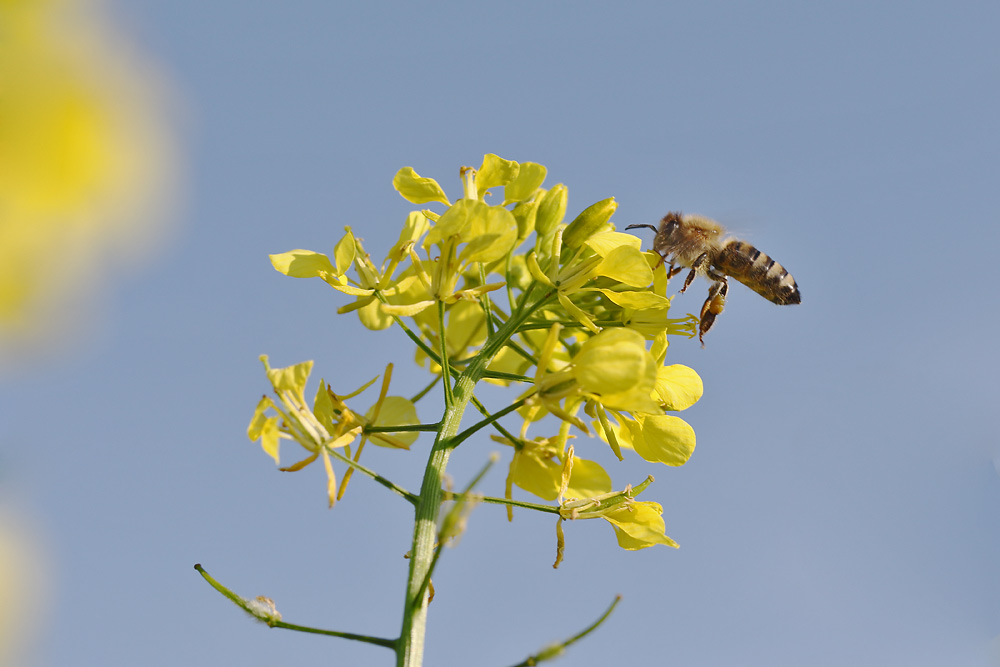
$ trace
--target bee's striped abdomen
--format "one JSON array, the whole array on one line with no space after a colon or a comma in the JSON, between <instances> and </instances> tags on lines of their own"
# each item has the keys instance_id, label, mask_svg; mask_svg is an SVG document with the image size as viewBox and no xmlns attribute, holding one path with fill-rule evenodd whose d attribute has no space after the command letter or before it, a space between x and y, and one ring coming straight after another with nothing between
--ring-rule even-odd
<instances>
[{"instance_id":1,"label":"bee's striped abdomen","mask_svg":"<svg viewBox=\"0 0 1000 667\"><path fill-rule=\"evenodd\" d=\"M796 304L800 303L800 294L794 278L777 262L748 243L734 240L725 244L715 259L716 266L723 273L729 275L769 300L779 305Z\"/></svg>"}]
</instances>

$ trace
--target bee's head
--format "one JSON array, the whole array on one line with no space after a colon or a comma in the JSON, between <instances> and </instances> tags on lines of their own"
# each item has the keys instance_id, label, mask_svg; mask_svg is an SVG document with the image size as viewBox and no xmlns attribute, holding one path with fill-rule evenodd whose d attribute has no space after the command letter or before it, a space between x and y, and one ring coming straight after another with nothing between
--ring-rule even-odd
<instances>
[{"instance_id":1,"label":"bee's head","mask_svg":"<svg viewBox=\"0 0 1000 667\"><path fill-rule=\"evenodd\" d=\"M670 243L675 236L683 221L681 212L670 212L662 219L660 225L657 236L661 243Z\"/></svg>"}]
</instances>

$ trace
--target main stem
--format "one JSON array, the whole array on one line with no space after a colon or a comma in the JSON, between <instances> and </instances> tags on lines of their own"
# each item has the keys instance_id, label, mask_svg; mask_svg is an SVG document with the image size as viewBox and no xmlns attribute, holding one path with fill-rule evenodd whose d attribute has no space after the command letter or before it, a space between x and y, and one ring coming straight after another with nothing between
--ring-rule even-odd
<instances>
[{"instance_id":1,"label":"main stem","mask_svg":"<svg viewBox=\"0 0 1000 667\"><path fill-rule=\"evenodd\" d=\"M421 667L423 654L428 602L427 587L423 584L430 575L437 533L437 520L444 493L442 484L449 458L454 446L453 439L458 433L465 408L473 396L474 387L482 376L488 364L518 328L548 297L544 297L532 307L525 308L516 318L512 318L487 340L483 348L457 379L452 392L453 400L447 407L441 422L441 427L430 454L415 511L415 524L401 634L397 646L397 667Z\"/></svg>"}]
</instances>

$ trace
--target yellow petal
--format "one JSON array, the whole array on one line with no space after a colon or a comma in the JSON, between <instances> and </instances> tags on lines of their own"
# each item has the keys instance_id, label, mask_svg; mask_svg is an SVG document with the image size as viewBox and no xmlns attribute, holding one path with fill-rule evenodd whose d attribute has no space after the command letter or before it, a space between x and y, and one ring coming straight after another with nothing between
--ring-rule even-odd
<instances>
[{"instance_id":1,"label":"yellow petal","mask_svg":"<svg viewBox=\"0 0 1000 667\"><path fill-rule=\"evenodd\" d=\"M678 411L686 409L698 401L703 396L703 384L699 375L692 369L686 366L678 364L669 366L663 366L658 369L655 392L664 405L665 409Z\"/></svg>"},{"instance_id":2,"label":"yellow petal","mask_svg":"<svg viewBox=\"0 0 1000 667\"><path fill-rule=\"evenodd\" d=\"M509 347L504 347L500 351L493 359L488 366L488 370L516 375L523 375L528 369L531 363L521 355L515 352ZM486 382L503 386L510 386L510 380L486 378Z\"/></svg>"},{"instance_id":3,"label":"yellow petal","mask_svg":"<svg viewBox=\"0 0 1000 667\"><path fill-rule=\"evenodd\" d=\"M485 342L487 334L485 315L478 302L474 301L464 300L458 302L448 310L446 329L449 356L464 356L468 348L477 347Z\"/></svg>"},{"instance_id":4,"label":"yellow petal","mask_svg":"<svg viewBox=\"0 0 1000 667\"><path fill-rule=\"evenodd\" d=\"M503 207L486 207L485 211L481 211L471 221L466 238L468 245L460 255L460 260L464 262L475 262L488 263L502 258L510 251L517 239L517 223L512 213Z\"/></svg>"},{"instance_id":5,"label":"yellow petal","mask_svg":"<svg viewBox=\"0 0 1000 667\"><path fill-rule=\"evenodd\" d=\"M597 269L597 273L633 287L646 287L653 281L653 274L643 254L635 247L628 245L621 245L611 250Z\"/></svg>"},{"instance_id":6,"label":"yellow petal","mask_svg":"<svg viewBox=\"0 0 1000 667\"><path fill-rule=\"evenodd\" d=\"M411 167L404 167L397 172L393 180L393 186L404 198L413 203L418 204L430 202L439 202L450 206L449 200L437 182L431 178L420 177Z\"/></svg>"},{"instance_id":7,"label":"yellow petal","mask_svg":"<svg viewBox=\"0 0 1000 667\"><path fill-rule=\"evenodd\" d=\"M555 500L558 494L562 469L562 465L558 462L549 458L542 459L529 451L523 450L516 453L512 462L512 477L515 484L522 489L545 500Z\"/></svg>"},{"instance_id":8,"label":"yellow petal","mask_svg":"<svg viewBox=\"0 0 1000 667\"><path fill-rule=\"evenodd\" d=\"M387 256L387 260L401 261L407 256L408 252L407 248L409 244L418 242L421 237L429 231L431 225L427 217L421 211L412 211L408 216L397 242L390 250Z\"/></svg>"},{"instance_id":9,"label":"yellow petal","mask_svg":"<svg viewBox=\"0 0 1000 667\"><path fill-rule=\"evenodd\" d=\"M279 457L280 434L278 426L278 418L272 417L266 420L262 426L260 433L261 446L266 453L273 458L276 464L280 464Z\"/></svg>"},{"instance_id":10,"label":"yellow petal","mask_svg":"<svg viewBox=\"0 0 1000 667\"><path fill-rule=\"evenodd\" d=\"M321 378L314 400L312 411L316 418L329 433L334 432L336 423L340 417L336 414L337 406L334 405L333 399L325 381Z\"/></svg>"},{"instance_id":11,"label":"yellow petal","mask_svg":"<svg viewBox=\"0 0 1000 667\"><path fill-rule=\"evenodd\" d=\"M395 315L403 317L411 317L435 304L435 301L429 300L410 304L406 304L394 305L381 303L380 306L381 311L389 315Z\"/></svg>"},{"instance_id":12,"label":"yellow petal","mask_svg":"<svg viewBox=\"0 0 1000 667\"><path fill-rule=\"evenodd\" d=\"M696 444L695 432L689 424L677 417L666 415L637 415L635 421L626 421L626 425L630 433L634 450L642 458L651 462L659 462L672 466L684 465L692 455Z\"/></svg>"},{"instance_id":13,"label":"yellow petal","mask_svg":"<svg viewBox=\"0 0 1000 667\"><path fill-rule=\"evenodd\" d=\"M252 441L256 441L260 436L265 423L268 418L265 413L266 409L273 405L272 399L265 395L258 403L255 409L250 423L247 430L248 438Z\"/></svg>"},{"instance_id":14,"label":"yellow petal","mask_svg":"<svg viewBox=\"0 0 1000 667\"><path fill-rule=\"evenodd\" d=\"M272 264L277 271L291 277L302 278L320 277L326 279L326 277L340 275L325 254L307 250L298 249L282 253L269 255Z\"/></svg>"},{"instance_id":15,"label":"yellow petal","mask_svg":"<svg viewBox=\"0 0 1000 667\"><path fill-rule=\"evenodd\" d=\"M607 289L596 289L600 292L615 304L621 307L636 310L669 308L670 300L666 298L647 291L625 291L619 292Z\"/></svg>"},{"instance_id":16,"label":"yellow petal","mask_svg":"<svg viewBox=\"0 0 1000 667\"><path fill-rule=\"evenodd\" d=\"M577 498L589 498L612 492L612 482L610 477L604 469L597 463L592 461L574 457L572 472L566 493L566 497Z\"/></svg>"},{"instance_id":17,"label":"yellow petal","mask_svg":"<svg viewBox=\"0 0 1000 667\"><path fill-rule=\"evenodd\" d=\"M441 244L451 237L459 237L462 241L467 240L465 232L474 219L485 217L490 207L479 200L467 199L461 199L443 213L437 223L428 233L423 242L425 249L435 244Z\"/></svg>"},{"instance_id":18,"label":"yellow petal","mask_svg":"<svg viewBox=\"0 0 1000 667\"><path fill-rule=\"evenodd\" d=\"M355 258L356 248L355 238L349 230L342 239L336 244L334 253L337 275L344 275L353 263Z\"/></svg>"},{"instance_id":19,"label":"yellow petal","mask_svg":"<svg viewBox=\"0 0 1000 667\"><path fill-rule=\"evenodd\" d=\"M290 391L302 397L303 392L314 362L310 360L287 367L281 368L267 368L267 375L272 385L276 391Z\"/></svg>"},{"instance_id":20,"label":"yellow petal","mask_svg":"<svg viewBox=\"0 0 1000 667\"><path fill-rule=\"evenodd\" d=\"M503 159L494 154L486 154L481 165L476 174L476 186L481 199L488 188L507 184L516 179L519 171L519 166L517 162Z\"/></svg>"},{"instance_id":21,"label":"yellow petal","mask_svg":"<svg viewBox=\"0 0 1000 667\"><path fill-rule=\"evenodd\" d=\"M611 231L606 232L601 232L593 235L583 244L589 247L597 254L602 257L606 257L611 251L618 247L625 246L629 246L641 251L642 241L637 237L629 234Z\"/></svg>"},{"instance_id":22,"label":"yellow petal","mask_svg":"<svg viewBox=\"0 0 1000 667\"><path fill-rule=\"evenodd\" d=\"M357 426L344 433L326 444L324 450L341 448L349 445L354 441L361 432L363 428L362 426Z\"/></svg>"},{"instance_id":23,"label":"yellow petal","mask_svg":"<svg viewBox=\"0 0 1000 667\"><path fill-rule=\"evenodd\" d=\"M630 391L600 395L599 400L606 408L630 412L636 415L645 414L658 414L661 410L659 403L652 399L644 387L637 386Z\"/></svg>"},{"instance_id":24,"label":"yellow petal","mask_svg":"<svg viewBox=\"0 0 1000 667\"><path fill-rule=\"evenodd\" d=\"M418 424L419 422L415 405L408 399L398 396L387 396L383 401L377 418L371 425L383 427ZM407 431L405 432L392 432L386 435L391 435L394 443L388 446L407 448L418 439L419 432ZM372 433L369 438L373 444L385 446L389 444L383 439L379 433ZM375 409L373 405L366 414L366 418L370 419Z\"/></svg>"},{"instance_id":25,"label":"yellow petal","mask_svg":"<svg viewBox=\"0 0 1000 667\"><path fill-rule=\"evenodd\" d=\"M655 367L651 378L647 369L652 359L645 347L643 337L632 329L612 328L603 331L584 342L579 353L574 358L574 375L585 390L599 395L619 393L630 390L647 381L651 390L655 379Z\"/></svg>"},{"instance_id":26,"label":"yellow petal","mask_svg":"<svg viewBox=\"0 0 1000 667\"><path fill-rule=\"evenodd\" d=\"M360 288L349 285L333 284L334 289L351 296L361 297L365 297L373 295L375 290L373 289L368 289Z\"/></svg>"},{"instance_id":27,"label":"yellow petal","mask_svg":"<svg viewBox=\"0 0 1000 667\"><path fill-rule=\"evenodd\" d=\"M530 201L520 201L514 208L512 212L517 222L518 230L518 239L522 241L526 239L535 229L536 216L539 203L539 200L535 199Z\"/></svg>"},{"instance_id":28,"label":"yellow petal","mask_svg":"<svg viewBox=\"0 0 1000 667\"><path fill-rule=\"evenodd\" d=\"M386 312L382 309L383 303L373 299L357 310L360 323L369 330L383 330L389 328L393 323L391 313Z\"/></svg>"},{"instance_id":29,"label":"yellow petal","mask_svg":"<svg viewBox=\"0 0 1000 667\"><path fill-rule=\"evenodd\" d=\"M614 528L619 546L627 550L636 550L660 544L677 548L679 545L665 534L665 525L661 515L662 509L657 503L647 502L635 502L629 507L624 507L603 517L611 523Z\"/></svg>"},{"instance_id":30,"label":"yellow petal","mask_svg":"<svg viewBox=\"0 0 1000 667\"><path fill-rule=\"evenodd\" d=\"M546 176L547 170L543 165L530 162L524 162L519 164L519 169L515 178L505 186L504 195L504 203L519 202L529 199L542 184Z\"/></svg>"}]
</instances>

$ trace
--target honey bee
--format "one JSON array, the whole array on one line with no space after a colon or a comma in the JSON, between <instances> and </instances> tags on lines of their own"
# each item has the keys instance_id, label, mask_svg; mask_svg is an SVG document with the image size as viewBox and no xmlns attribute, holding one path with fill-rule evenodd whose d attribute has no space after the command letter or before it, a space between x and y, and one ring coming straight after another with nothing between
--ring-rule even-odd
<instances>
[{"instance_id":1,"label":"honey bee","mask_svg":"<svg viewBox=\"0 0 1000 667\"><path fill-rule=\"evenodd\" d=\"M680 292L684 292L699 273L713 281L701 311L699 325L699 339L704 347L703 337L712 327L718 314L723 311L728 291L727 276L734 278L773 303L784 305L801 303L800 292L794 279L784 267L748 243L726 235L725 227L706 217L670 212L663 218L658 228L648 224L629 225L626 229L649 228L656 232L653 248L669 266L668 277L676 275L686 267L690 269Z\"/></svg>"}]
</instances>

